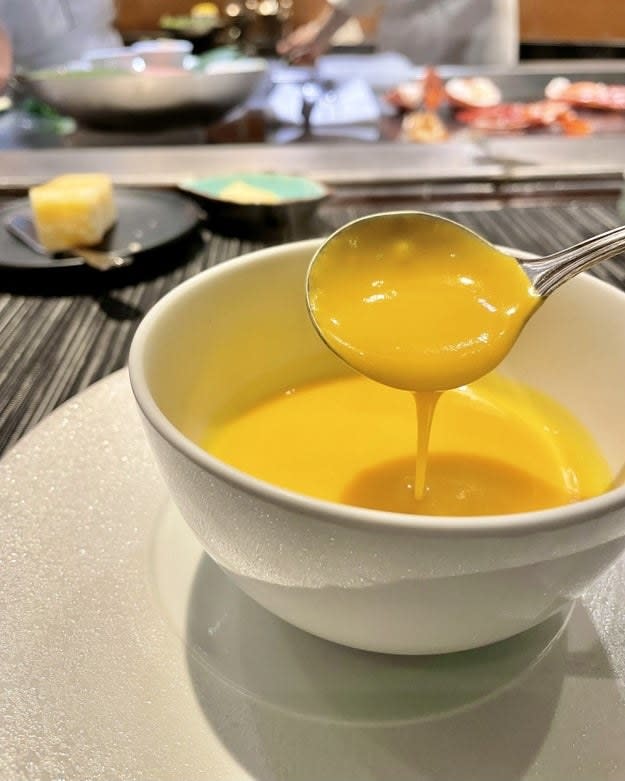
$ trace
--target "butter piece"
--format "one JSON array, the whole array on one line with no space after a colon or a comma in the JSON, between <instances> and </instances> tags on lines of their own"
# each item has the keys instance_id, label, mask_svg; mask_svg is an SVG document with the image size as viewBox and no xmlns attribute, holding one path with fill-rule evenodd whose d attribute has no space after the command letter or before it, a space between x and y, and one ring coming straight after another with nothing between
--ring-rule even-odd
<instances>
[{"instance_id":1,"label":"butter piece","mask_svg":"<svg viewBox=\"0 0 625 781\"><path fill-rule=\"evenodd\" d=\"M242 180L235 180L225 187L219 192L219 197L223 200L244 204L273 204L278 203L282 200L277 194L267 189L251 185Z\"/></svg>"},{"instance_id":2,"label":"butter piece","mask_svg":"<svg viewBox=\"0 0 625 781\"><path fill-rule=\"evenodd\" d=\"M60 176L29 190L29 196L33 219L38 239L47 250L52 252L96 245L101 242L105 234L117 219L117 212L113 196L112 180L107 174L69 174Z\"/></svg>"}]
</instances>

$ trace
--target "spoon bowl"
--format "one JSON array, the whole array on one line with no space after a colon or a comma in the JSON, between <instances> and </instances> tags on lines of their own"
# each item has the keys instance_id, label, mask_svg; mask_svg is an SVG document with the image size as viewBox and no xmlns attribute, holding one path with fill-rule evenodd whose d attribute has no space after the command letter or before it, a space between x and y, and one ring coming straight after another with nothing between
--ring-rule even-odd
<instances>
[{"instance_id":1,"label":"spoon bowl","mask_svg":"<svg viewBox=\"0 0 625 781\"><path fill-rule=\"evenodd\" d=\"M439 391L467 384L495 368L510 350L524 326L546 297L568 280L598 262L625 250L625 227L618 228L551 255L530 260L516 258L505 253L465 226L434 214L404 211L375 214L350 222L330 236L315 253L307 273L306 294L309 313L320 336L332 350L357 371L388 385L413 391Z\"/></svg>"},{"instance_id":2,"label":"spoon bowl","mask_svg":"<svg viewBox=\"0 0 625 781\"><path fill-rule=\"evenodd\" d=\"M421 212L395 212L369 216L348 224L332 235L317 251L308 269L306 289L308 308L314 324L325 343L355 370L383 384L411 391L440 391L468 384L495 368L511 348L530 315L541 302L520 264L468 229L448 219Z\"/></svg>"}]
</instances>

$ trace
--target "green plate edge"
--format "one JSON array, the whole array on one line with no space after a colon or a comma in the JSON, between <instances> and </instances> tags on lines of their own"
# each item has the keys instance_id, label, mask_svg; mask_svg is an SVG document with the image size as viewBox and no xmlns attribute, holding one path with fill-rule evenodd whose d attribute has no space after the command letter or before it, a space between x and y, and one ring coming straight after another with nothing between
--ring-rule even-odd
<instances>
[{"instance_id":1,"label":"green plate edge","mask_svg":"<svg viewBox=\"0 0 625 781\"><path fill-rule=\"evenodd\" d=\"M216 200L221 200L225 203L231 203L220 197L220 192L226 187L235 182L244 182L249 185L267 190L278 196L282 204L296 201L313 200L323 199L329 193L324 185L309 178L296 176L264 173L235 173L231 174L213 176L197 179L187 180L180 184L180 189Z\"/></svg>"}]
</instances>

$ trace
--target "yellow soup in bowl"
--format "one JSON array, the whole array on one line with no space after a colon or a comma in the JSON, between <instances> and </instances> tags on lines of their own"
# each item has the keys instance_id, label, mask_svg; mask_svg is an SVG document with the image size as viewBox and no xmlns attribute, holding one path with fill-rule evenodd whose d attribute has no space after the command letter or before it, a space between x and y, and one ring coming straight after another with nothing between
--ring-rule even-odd
<instances>
[{"instance_id":1,"label":"yellow soup in bowl","mask_svg":"<svg viewBox=\"0 0 625 781\"><path fill-rule=\"evenodd\" d=\"M414 407L409 394L355 375L340 377L290 388L254 405L212 430L202 443L209 452L240 470L281 487L329 501L400 513L459 516L516 513L562 505L599 494L608 488L612 479L606 461L589 434L573 416L549 397L510 379L493 373L473 384L442 394L433 423L429 446L427 487L421 498L415 498L415 436Z\"/></svg>"}]
</instances>

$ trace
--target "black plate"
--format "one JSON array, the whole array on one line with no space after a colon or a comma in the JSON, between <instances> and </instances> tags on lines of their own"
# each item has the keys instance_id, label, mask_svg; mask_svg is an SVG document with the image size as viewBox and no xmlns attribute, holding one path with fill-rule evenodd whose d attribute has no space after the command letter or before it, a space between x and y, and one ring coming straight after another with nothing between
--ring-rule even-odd
<instances>
[{"instance_id":1,"label":"black plate","mask_svg":"<svg viewBox=\"0 0 625 781\"><path fill-rule=\"evenodd\" d=\"M155 248L184 235L196 225L201 215L197 205L179 194L159 191L115 188L115 199L118 211L118 220L98 246L93 249L123 253L131 243L141 244L141 249L133 254L138 257L142 252ZM13 202L0 211L0 266L16 268L53 268L84 265L84 261L77 257L49 257L35 252L9 233L4 226L5 219L16 214L31 216L28 198Z\"/></svg>"}]
</instances>

